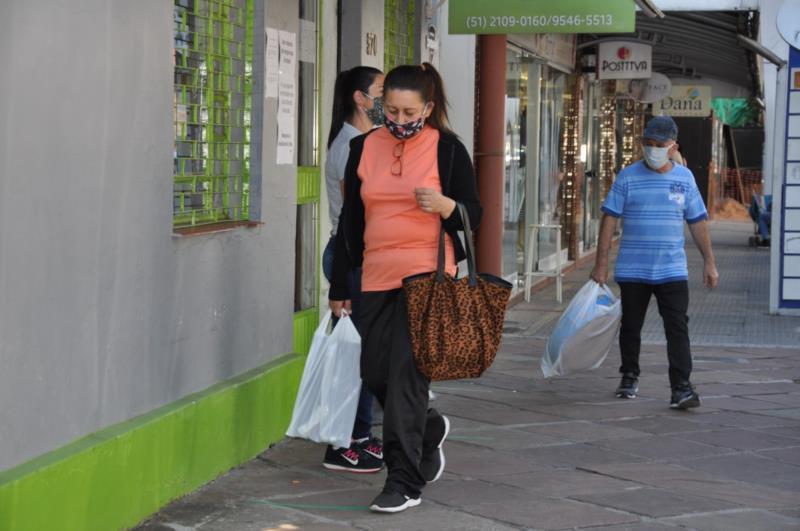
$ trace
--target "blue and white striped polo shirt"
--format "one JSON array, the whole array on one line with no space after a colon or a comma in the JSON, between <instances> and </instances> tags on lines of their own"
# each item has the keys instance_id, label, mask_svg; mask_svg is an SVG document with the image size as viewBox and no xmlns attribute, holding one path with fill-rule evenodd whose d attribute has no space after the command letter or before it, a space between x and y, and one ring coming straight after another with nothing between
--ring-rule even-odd
<instances>
[{"instance_id":1,"label":"blue and white striped polo shirt","mask_svg":"<svg viewBox=\"0 0 800 531\"><path fill-rule=\"evenodd\" d=\"M660 173L652 170L641 160L625 168L619 173L601 209L609 215L623 218L623 230L615 272L615 281L620 282L637 282L655 284L684 280L688 280L687 262L684 247L684 220L690 224L707 219L707 212L693 175L688 168L675 164L668 173Z\"/></svg>"}]
</instances>

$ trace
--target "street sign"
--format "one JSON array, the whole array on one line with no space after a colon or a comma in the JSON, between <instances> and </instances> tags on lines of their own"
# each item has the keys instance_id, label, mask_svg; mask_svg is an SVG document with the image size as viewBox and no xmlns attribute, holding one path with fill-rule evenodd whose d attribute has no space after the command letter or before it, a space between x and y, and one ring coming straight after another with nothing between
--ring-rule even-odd
<instances>
[{"instance_id":1,"label":"street sign","mask_svg":"<svg viewBox=\"0 0 800 531\"><path fill-rule=\"evenodd\" d=\"M633 0L493 0L450 0L449 5L449 34L512 34L535 33L629 33L635 31L635 8Z\"/></svg>"}]
</instances>

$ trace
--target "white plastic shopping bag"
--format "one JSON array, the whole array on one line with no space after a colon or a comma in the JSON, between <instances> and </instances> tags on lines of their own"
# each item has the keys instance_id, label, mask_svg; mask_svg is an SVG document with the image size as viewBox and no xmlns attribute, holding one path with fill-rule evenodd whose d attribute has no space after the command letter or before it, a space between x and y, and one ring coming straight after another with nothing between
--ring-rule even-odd
<instances>
[{"instance_id":1,"label":"white plastic shopping bag","mask_svg":"<svg viewBox=\"0 0 800 531\"><path fill-rule=\"evenodd\" d=\"M360 337L349 316L343 316L329 334L328 331L332 317L330 311L325 315L315 333L306 363L287 435L331 444L336 447L349 447L361 387L360 372Z\"/></svg>"},{"instance_id":2,"label":"white plastic shopping bag","mask_svg":"<svg viewBox=\"0 0 800 531\"><path fill-rule=\"evenodd\" d=\"M593 280L589 280L578 292L564 311L548 341L541 363L541 368L545 377L560 376L587 369L595 369L601 365L609 351L620 325L621 317L621 302L607 286L602 286Z\"/></svg>"}]
</instances>

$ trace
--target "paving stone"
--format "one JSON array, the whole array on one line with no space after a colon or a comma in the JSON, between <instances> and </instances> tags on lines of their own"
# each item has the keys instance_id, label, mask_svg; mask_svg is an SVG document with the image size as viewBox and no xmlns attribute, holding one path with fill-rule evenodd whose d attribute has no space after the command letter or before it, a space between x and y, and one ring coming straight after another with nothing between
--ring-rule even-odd
<instances>
[{"instance_id":1,"label":"paving stone","mask_svg":"<svg viewBox=\"0 0 800 531\"><path fill-rule=\"evenodd\" d=\"M538 464L555 467L576 466L583 466L595 463L629 462L644 461L644 458L627 453L605 448L587 443L576 443L557 446L535 448L522 450L518 454Z\"/></svg>"},{"instance_id":2,"label":"paving stone","mask_svg":"<svg viewBox=\"0 0 800 531\"><path fill-rule=\"evenodd\" d=\"M440 507L432 507L424 501L422 505L399 514L391 515L377 515L373 518L358 521L358 529L374 531L488 531L512 531L520 529L515 526L510 526L497 521L453 510L444 510Z\"/></svg>"},{"instance_id":3,"label":"paving stone","mask_svg":"<svg viewBox=\"0 0 800 531\"><path fill-rule=\"evenodd\" d=\"M639 418L614 420L603 421L603 425L617 427L624 430L629 430L659 435L664 434L686 433L706 430L708 427L700 425L685 418L673 417L643 417Z\"/></svg>"},{"instance_id":4,"label":"paving stone","mask_svg":"<svg viewBox=\"0 0 800 531\"><path fill-rule=\"evenodd\" d=\"M701 395L702 403L703 407L710 406L718 409L731 411L760 412L766 412L763 410L769 410L785 408L787 406L784 405L746 398L726 396L714 397L707 398Z\"/></svg>"},{"instance_id":5,"label":"paving stone","mask_svg":"<svg viewBox=\"0 0 800 531\"><path fill-rule=\"evenodd\" d=\"M763 414L787 419L791 419L800 420L800 408L789 408L791 409L770 410L764 411Z\"/></svg>"},{"instance_id":6,"label":"paving stone","mask_svg":"<svg viewBox=\"0 0 800 531\"><path fill-rule=\"evenodd\" d=\"M566 497L571 495L615 491L640 487L638 483L614 478L581 470L567 469L548 470L544 469L532 473L520 474L506 474L492 478L493 482L515 486L543 497Z\"/></svg>"},{"instance_id":7,"label":"paving stone","mask_svg":"<svg viewBox=\"0 0 800 531\"><path fill-rule=\"evenodd\" d=\"M695 422L703 426L713 425L744 428L749 427L788 426L796 425L793 420L768 415L764 412L761 414L756 414L737 412L724 412L708 413L699 411L692 415L684 417L688 420Z\"/></svg>"},{"instance_id":8,"label":"paving stone","mask_svg":"<svg viewBox=\"0 0 800 531\"><path fill-rule=\"evenodd\" d=\"M456 441L446 443L446 472L470 478L482 478L505 474L525 472L531 472L542 468L542 465L536 463L532 460L518 454L495 451L464 444Z\"/></svg>"},{"instance_id":9,"label":"paving stone","mask_svg":"<svg viewBox=\"0 0 800 531\"><path fill-rule=\"evenodd\" d=\"M800 467L800 446L794 446L794 447L776 450L767 450L759 452L759 454L768 458L798 466Z\"/></svg>"},{"instance_id":10,"label":"paving stone","mask_svg":"<svg viewBox=\"0 0 800 531\"><path fill-rule=\"evenodd\" d=\"M570 498L605 507L609 507L649 517L662 517L683 514L690 512L702 512L733 508L733 504L714 499L704 498L694 495L684 495L661 489L649 488L641 488L622 491L570 496Z\"/></svg>"},{"instance_id":11,"label":"paving stone","mask_svg":"<svg viewBox=\"0 0 800 531\"><path fill-rule=\"evenodd\" d=\"M800 439L800 426L795 426L793 427L771 427L766 429L769 433L778 436L792 438L796 439ZM750 430L760 432L760 428L747 428Z\"/></svg>"},{"instance_id":12,"label":"paving stone","mask_svg":"<svg viewBox=\"0 0 800 531\"><path fill-rule=\"evenodd\" d=\"M728 512L697 515L689 515L671 518L669 521L677 523L682 526L700 531L795 531L800 528L800 520L764 510L740 510Z\"/></svg>"},{"instance_id":13,"label":"paving stone","mask_svg":"<svg viewBox=\"0 0 800 531\"><path fill-rule=\"evenodd\" d=\"M764 485L781 489L795 491L800 491L800 468L763 457L750 454L739 454L727 456L713 457L692 461L693 468L720 476L760 485Z\"/></svg>"},{"instance_id":14,"label":"paving stone","mask_svg":"<svg viewBox=\"0 0 800 531\"><path fill-rule=\"evenodd\" d=\"M498 427L494 429L462 430L456 433L452 433L448 440L500 450L515 451L526 448L557 445L564 442L563 438L519 430Z\"/></svg>"},{"instance_id":15,"label":"paving stone","mask_svg":"<svg viewBox=\"0 0 800 531\"><path fill-rule=\"evenodd\" d=\"M634 524L625 524L613 526L590 527L591 531L673 531L679 529L677 525L673 525L666 523L659 523L652 521L643 522Z\"/></svg>"},{"instance_id":16,"label":"paving stone","mask_svg":"<svg viewBox=\"0 0 800 531\"><path fill-rule=\"evenodd\" d=\"M731 450L695 441L695 437L698 433L671 435L655 435L644 438L627 439L608 441L598 441L593 444L628 454L659 461L673 461L677 462L723 454L732 452Z\"/></svg>"},{"instance_id":17,"label":"paving stone","mask_svg":"<svg viewBox=\"0 0 800 531\"><path fill-rule=\"evenodd\" d=\"M530 493L520 488L500 483L503 477L498 477L496 481L488 481L480 479L465 479L461 478L449 479L443 479L426 487L424 493L424 497L448 506L459 506L466 507L480 503L500 503L506 501L510 502L526 500L530 499Z\"/></svg>"},{"instance_id":18,"label":"paving stone","mask_svg":"<svg viewBox=\"0 0 800 531\"><path fill-rule=\"evenodd\" d=\"M530 500L521 502L509 503L484 503L469 507L468 511L473 514L484 516L527 528L550 530L568 529L599 525L619 524L629 522L635 522L640 519L634 515L628 514L574 501L554 499L543 500L532 496Z\"/></svg>"},{"instance_id":19,"label":"paving stone","mask_svg":"<svg viewBox=\"0 0 800 531\"><path fill-rule=\"evenodd\" d=\"M751 430L735 429L728 429L693 433L688 438L695 442L699 442L720 447L743 450L757 450L775 448L783 448L798 445L795 439L783 437L771 434L768 428L762 428L759 433Z\"/></svg>"},{"instance_id":20,"label":"paving stone","mask_svg":"<svg viewBox=\"0 0 800 531\"><path fill-rule=\"evenodd\" d=\"M574 421L569 421L545 424L522 428L523 431L554 437L562 441L581 442L615 439L646 437L646 433L622 427L613 426L592 422L578 420Z\"/></svg>"},{"instance_id":21,"label":"paving stone","mask_svg":"<svg viewBox=\"0 0 800 531\"><path fill-rule=\"evenodd\" d=\"M784 394L756 395L751 396L753 399L782 405L800 407L800 393L786 393Z\"/></svg>"}]
</instances>

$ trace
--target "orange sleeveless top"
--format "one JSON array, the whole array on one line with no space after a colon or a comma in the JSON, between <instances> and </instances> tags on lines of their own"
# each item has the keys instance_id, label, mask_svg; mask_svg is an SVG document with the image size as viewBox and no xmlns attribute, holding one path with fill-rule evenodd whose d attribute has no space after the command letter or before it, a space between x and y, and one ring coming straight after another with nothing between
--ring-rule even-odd
<instances>
[{"instance_id":1,"label":"orange sleeveless top","mask_svg":"<svg viewBox=\"0 0 800 531\"><path fill-rule=\"evenodd\" d=\"M439 131L426 125L420 133L406 141L399 141L384 127L367 136L357 173L361 181L361 195L365 210L364 252L362 282L362 291L383 291L401 288L403 277L436 270L441 220L440 215L422 212L415 199L414 188L432 188L441 192L437 150L439 138ZM454 276L456 269L454 248L450 237L446 234L445 271ZM399 162L395 155L402 151Z\"/></svg>"}]
</instances>

